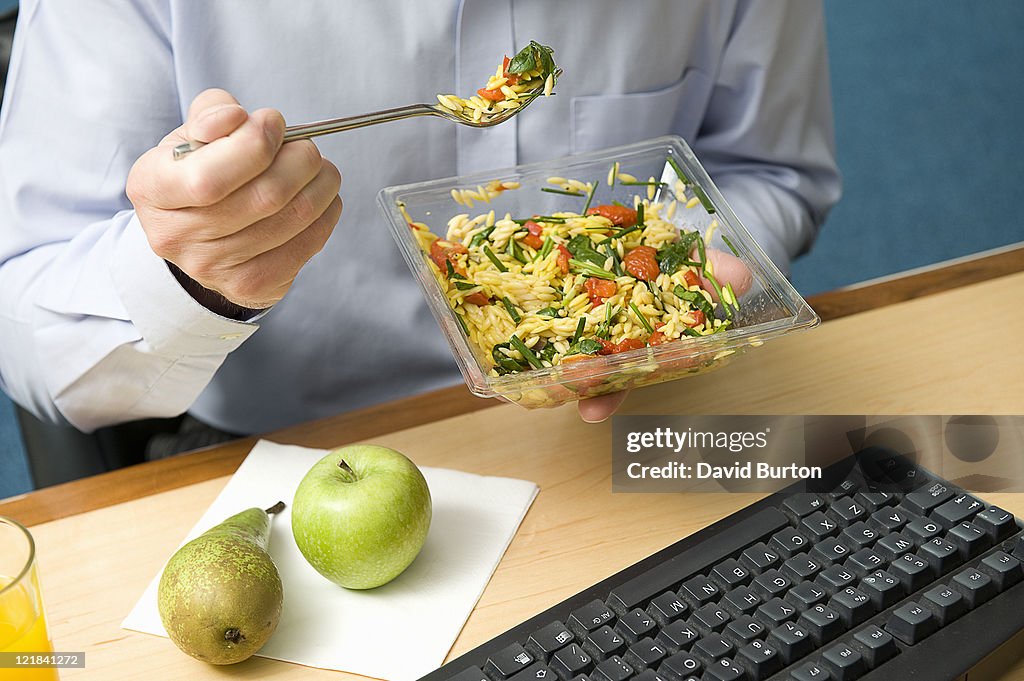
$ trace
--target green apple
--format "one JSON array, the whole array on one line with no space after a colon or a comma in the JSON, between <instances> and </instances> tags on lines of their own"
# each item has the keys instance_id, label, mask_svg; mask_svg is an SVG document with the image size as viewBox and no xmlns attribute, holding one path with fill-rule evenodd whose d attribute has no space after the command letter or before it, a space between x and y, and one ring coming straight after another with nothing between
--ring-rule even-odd
<instances>
[{"instance_id":1,"label":"green apple","mask_svg":"<svg viewBox=\"0 0 1024 681\"><path fill-rule=\"evenodd\" d=\"M425 541L431 520L432 508L430 493L424 477L414 463L396 450L374 445L355 445L334 450L314 465L302 480L295 494L291 515L294 538L303 556L322 575L336 584L351 589L370 589L390 582L407 568L419 553Z\"/></svg>"}]
</instances>

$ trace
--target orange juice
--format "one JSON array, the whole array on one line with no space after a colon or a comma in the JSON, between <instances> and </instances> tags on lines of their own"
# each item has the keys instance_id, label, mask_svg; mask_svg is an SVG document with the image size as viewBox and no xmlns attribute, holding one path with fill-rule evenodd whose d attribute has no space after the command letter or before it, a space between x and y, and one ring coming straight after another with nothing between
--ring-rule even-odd
<instances>
[{"instance_id":1,"label":"orange juice","mask_svg":"<svg viewBox=\"0 0 1024 681\"><path fill-rule=\"evenodd\" d=\"M0 652L8 652L32 654L45 654L53 652L49 637L42 605L39 601L39 591L33 570L32 579L25 579L0 594ZM59 676L55 668L0 668L0 681L59 681ZM0 591L13 582L12 578L0 575Z\"/></svg>"}]
</instances>

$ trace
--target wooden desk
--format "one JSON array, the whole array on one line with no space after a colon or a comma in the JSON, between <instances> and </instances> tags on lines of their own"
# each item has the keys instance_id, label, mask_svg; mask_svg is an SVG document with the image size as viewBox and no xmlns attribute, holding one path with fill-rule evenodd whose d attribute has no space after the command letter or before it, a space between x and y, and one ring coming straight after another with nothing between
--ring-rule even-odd
<instances>
[{"instance_id":1,"label":"wooden desk","mask_svg":"<svg viewBox=\"0 0 1024 681\"><path fill-rule=\"evenodd\" d=\"M1017 310L1024 291L1024 248L1016 248L898 279L821 297L822 309L841 309L819 329L769 343L717 372L634 392L622 413L1024 414L1024 315ZM751 495L611 495L610 490L610 424L584 425L571 407L535 412L469 398L458 388L292 429L270 436L276 441L325 447L366 438L403 451L420 464L532 479L542 491L451 652L454 656L647 555L755 500ZM245 441L68 484L0 502L0 512L30 524L37 541L51 630L58 650L85 650L88 667L64 672L65 679L343 678L340 674L256 658L227 669L210 668L183 655L166 640L119 629L119 623L163 563L219 491L253 442ZM1006 655L981 667L969 677L1024 681L1024 663ZM990 500L1024 517L1024 495L988 495Z\"/></svg>"}]
</instances>

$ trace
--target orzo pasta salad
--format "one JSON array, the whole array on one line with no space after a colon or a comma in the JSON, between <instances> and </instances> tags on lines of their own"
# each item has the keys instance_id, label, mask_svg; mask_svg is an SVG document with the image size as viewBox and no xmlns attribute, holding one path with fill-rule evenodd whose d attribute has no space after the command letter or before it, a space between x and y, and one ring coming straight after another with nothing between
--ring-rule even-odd
<instances>
[{"instance_id":1,"label":"orzo pasta salad","mask_svg":"<svg viewBox=\"0 0 1024 681\"><path fill-rule=\"evenodd\" d=\"M565 364L723 332L732 325L739 303L731 285L719 285L705 251L705 238L697 231L682 230L671 222L677 201L662 202L638 195L626 204L592 205L596 184L552 176L543 190L579 197L581 209L544 215L459 214L449 220L443 239L405 215L468 339L490 360L492 377ZM659 182L639 182L623 173L620 184L663 185ZM713 221L707 231L712 232L718 224Z\"/></svg>"}]
</instances>

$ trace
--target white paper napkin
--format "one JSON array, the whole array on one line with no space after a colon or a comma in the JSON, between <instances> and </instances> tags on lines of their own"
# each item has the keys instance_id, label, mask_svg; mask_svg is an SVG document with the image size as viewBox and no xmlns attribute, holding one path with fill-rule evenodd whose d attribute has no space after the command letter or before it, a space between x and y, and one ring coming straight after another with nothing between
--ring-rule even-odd
<instances>
[{"instance_id":1,"label":"white paper napkin","mask_svg":"<svg viewBox=\"0 0 1024 681\"><path fill-rule=\"evenodd\" d=\"M259 654L269 658L396 681L413 681L441 665L512 539L539 489L533 482L475 475L446 469L421 468L432 494L433 518L425 546L411 566L390 584L368 591L348 591L326 580L305 561L294 542L288 509L274 518L269 550L280 571L284 589L284 607L277 631ZM327 451L260 441L187 537L186 542L234 514L255 505L270 505L280 499L289 504L303 476ZM121 627L166 637L157 609L157 574Z\"/></svg>"}]
</instances>

